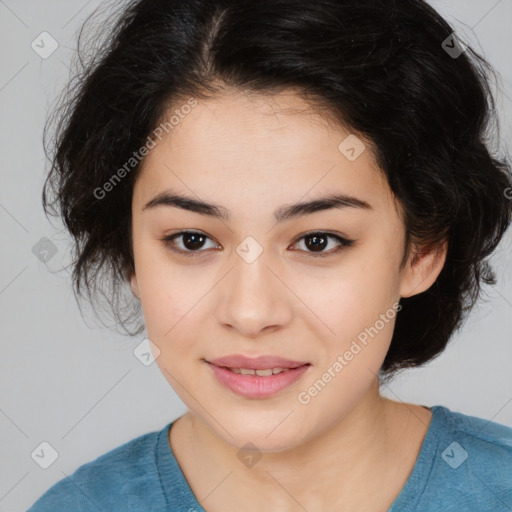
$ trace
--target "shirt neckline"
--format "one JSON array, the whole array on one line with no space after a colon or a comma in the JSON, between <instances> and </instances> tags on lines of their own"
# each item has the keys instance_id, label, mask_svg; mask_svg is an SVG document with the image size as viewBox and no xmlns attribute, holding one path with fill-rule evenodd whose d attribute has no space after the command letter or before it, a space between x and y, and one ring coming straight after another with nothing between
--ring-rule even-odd
<instances>
[{"instance_id":1,"label":"shirt neckline","mask_svg":"<svg viewBox=\"0 0 512 512\"><path fill-rule=\"evenodd\" d=\"M179 417L168 424L160 431L155 449L155 455L157 468L161 486L165 499L167 510L176 510L179 508L185 510L189 508L195 512L205 512L197 500L191 489L171 448L168 435L171 427Z\"/></svg>"},{"instance_id":2,"label":"shirt neckline","mask_svg":"<svg viewBox=\"0 0 512 512\"><path fill-rule=\"evenodd\" d=\"M438 405L433 405L430 409L432 413L432 417L415 463L411 472L406 482L402 488L399 494L392 503L387 512L392 512L404 510L411 512L416 509L424 492L436 460L436 456L438 448L440 433L446 421L446 407Z\"/></svg>"},{"instance_id":3,"label":"shirt neckline","mask_svg":"<svg viewBox=\"0 0 512 512\"><path fill-rule=\"evenodd\" d=\"M392 512L396 510L406 510L413 511L419 502L424 491L435 461L438 442L438 434L442 425L446 408L442 406L436 405L429 408L432 414L431 420L424 438L416 461L409 477L387 512ZM191 508L198 512L205 512L192 491L171 448L168 436L169 430L178 418L168 424L160 431L155 449L156 463L161 485L168 510L174 510L178 506Z\"/></svg>"}]
</instances>

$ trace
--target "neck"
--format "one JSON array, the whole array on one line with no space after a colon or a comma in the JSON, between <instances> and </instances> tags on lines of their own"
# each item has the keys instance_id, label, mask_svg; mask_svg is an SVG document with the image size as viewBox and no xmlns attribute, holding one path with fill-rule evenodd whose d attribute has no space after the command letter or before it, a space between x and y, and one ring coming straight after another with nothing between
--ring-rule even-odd
<instances>
[{"instance_id":1,"label":"neck","mask_svg":"<svg viewBox=\"0 0 512 512\"><path fill-rule=\"evenodd\" d=\"M368 489L368 482L372 482L373 491L378 494L378 487L374 482L381 482L384 486L390 472L390 461L400 464L403 472L400 488L405 482L419 451L418 438L411 435L418 432L418 424L413 431L409 429L412 408L408 413L407 407L380 396L378 379L347 416L327 426L309 440L291 449L277 452L265 452L255 465L248 467L241 463L237 456L239 449L225 442L195 414L188 413L177 421L183 426L172 433L181 439L171 446L196 496L204 501L203 506L207 511L227 510L226 503L233 504L233 509L259 510L257 504L264 495L266 508L295 511L301 509L298 504L307 509L336 510L336 505L352 503L357 504L359 509L380 496L372 496ZM411 441L415 444L414 460L405 460L404 448L399 449L405 442L410 454ZM256 500L253 509L247 508L248 498ZM199 460L202 466L199 470L194 462ZM426 431L425 427L421 436L421 441Z\"/></svg>"}]
</instances>

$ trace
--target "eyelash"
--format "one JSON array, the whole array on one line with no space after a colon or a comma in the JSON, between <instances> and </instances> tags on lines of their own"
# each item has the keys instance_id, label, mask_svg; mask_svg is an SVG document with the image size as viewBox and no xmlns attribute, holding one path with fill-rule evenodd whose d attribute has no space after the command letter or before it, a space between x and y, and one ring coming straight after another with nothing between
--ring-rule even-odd
<instances>
[{"instance_id":1,"label":"eyelash","mask_svg":"<svg viewBox=\"0 0 512 512\"><path fill-rule=\"evenodd\" d=\"M332 233L319 231L313 231L303 235L294 241L293 245L295 245L303 239L309 237L316 235L325 235L329 238L335 239L341 244L335 251L317 253L305 251L308 255L307 257L319 258L331 256L340 252L345 247L349 247L354 244L355 240L351 240ZM191 231L183 231L167 236L161 239L161 240L168 249L176 253L182 254L188 257L195 257L199 256L201 252L206 252L206 250L195 250L197 251L179 249L173 246L174 239L188 234L194 234L201 235L211 240L211 238L201 232Z\"/></svg>"}]
</instances>

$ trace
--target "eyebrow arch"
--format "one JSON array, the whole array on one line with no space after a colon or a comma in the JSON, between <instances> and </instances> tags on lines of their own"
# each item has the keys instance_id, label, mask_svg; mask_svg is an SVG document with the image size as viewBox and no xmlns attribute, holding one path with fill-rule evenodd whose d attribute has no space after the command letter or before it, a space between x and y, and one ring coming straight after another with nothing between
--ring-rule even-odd
<instances>
[{"instance_id":1,"label":"eyebrow arch","mask_svg":"<svg viewBox=\"0 0 512 512\"><path fill-rule=\"evenodd\" d=\"M287 205L285 205L275 210L274 217L277 222L283 222L301 216L330 209L355 208L360 208L366 210L373 210L373 207L367 202L358 198L344 194L327 194L310 201ZM207 203L185 196L170 192L162 192L156 196L143 206L143 211L161 206L175 207L201 214L230 221L230 211L221 206Z\"/></svg>"}]
</instances>

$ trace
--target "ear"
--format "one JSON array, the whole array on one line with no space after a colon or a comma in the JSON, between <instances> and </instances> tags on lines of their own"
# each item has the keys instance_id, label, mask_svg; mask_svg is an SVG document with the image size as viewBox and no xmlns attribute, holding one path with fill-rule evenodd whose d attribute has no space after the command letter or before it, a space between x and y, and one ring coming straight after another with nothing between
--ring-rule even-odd
<instances>
[{"instance_id":1,"label":"ear","mask_svg":"<svg viewBox=\"0 0 512 512\"><path fill-rule=\"evenodd\" d=\"M423 292L429 289L436 280L442 269L446 259L448 244L448 238L444 238L443 241L435 245L420 245L413 243L411 253L403 270L400 285L400 297L409 297Z\"/></svg>"},{"instance_id":2,"label":"ear","mask_svg":"<svg viewBox=\"0 0 512 512\"><path fill-rule=\"evenodd\" d=\"M132 271L129 277L131 289L133 294L140 300L140 296L137 281L136 272Z\"/></svg>"}]
</instances>

